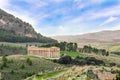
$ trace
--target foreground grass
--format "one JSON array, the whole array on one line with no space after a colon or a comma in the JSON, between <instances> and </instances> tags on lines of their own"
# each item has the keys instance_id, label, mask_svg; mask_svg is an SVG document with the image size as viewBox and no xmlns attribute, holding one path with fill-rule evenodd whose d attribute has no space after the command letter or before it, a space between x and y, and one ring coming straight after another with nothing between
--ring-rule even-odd
<instances>
[{"instance_id":1,"label":"foreground grass","mask_svg":"<svg viewBox=\"0 0 120 80\"><path fill-rule=\"evenodd\" d=\"M87 66L80 66L82 67L78 66L71 66L73 67L69 67L67 70L53 73L41 75L35 75L28 79L26 80L71 80L76 76L81 73L81 72L87 68Z\"/></svg>"},{"instance_id":2,"label":"foreground grass","mask_svg":"<svg viewBox=\"0 0 120 80\"><path fill-rule=\"evenodd\" d=\"M26 80L41 80L49 78L51 78L59 76L65 72L66 71L60 71L58 72L50 73L41 75L37 74L39 75L35 75L31 77L28 79Z\"/></svg>"},{"instance_id":3,"label":"foreground grass","mask_svg":"<svg viewBox=\"0 0 120 80\"><path fill-rule=\"evenodd\" d=\"M0 69L1 73L2 79L7 80L21 80L33 75L36 74L40 73L41 74L45 74L59 71L63 70L65 67L65 66L55 63L54 63L51 61L47 60L43 58L35 57L31 56L15 55L11 55L13 56L8 56L7 58L8 60L7 65L8 66ZM26 61L28 57L29 58L32 60L32 65L28 65ZM0 57L0 66L2 65L2 61Z\"/></svg>"}]
</instances>

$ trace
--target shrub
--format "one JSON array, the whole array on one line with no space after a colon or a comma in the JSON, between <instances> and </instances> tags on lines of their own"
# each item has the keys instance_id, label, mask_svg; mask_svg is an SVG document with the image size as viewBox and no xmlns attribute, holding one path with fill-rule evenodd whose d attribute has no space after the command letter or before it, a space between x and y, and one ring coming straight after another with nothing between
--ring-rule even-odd
<instances>
[{"instance_id":1,"label":"shrub","mask_svg":"<svg viewBox=\"0 0 120 80\"><path fill-rule=\"evenodd\" d=\"M65 57L61 57L58 61L59 63L64 64L70 64L72 62L72 58L69 56L63 56Z\"/></svg>"},{"instance_id":2,"label":"shrub","mask_svg":"<svg viewBox=\"0 0 120 80\"><path fill-rule=\"evenodd\" d=\"M3 55L2 60L1 69L4 69L2 68L7 67L7 61L8 61L5 55L4 57Z\"/></svg>"},{"instance_id":3,"label":"shrub","mask_svg":"<svg viewBox=\"0 0 120 80\"><path fill-rule=\"evenodd\" d=\"M120 71L118 71L118 75L116 76L116 80L120 80Z\"/></svg>"},{"instance_id":4,"label":"shrub","mask_svg":"<svg viewBox=\"0 0 120 80\"><path fill-rule=\"evenodd\" d=\"M26 78L31 76L35 74L34 72L26 72L23 77Z\"/></svg>"},{"instance_id":5,"label":"shrub","mask_svg":"<svg viewBox=\"0 0 120 80\"><path fill-rule=\"evenodd\" d=\"M19 68L24 69L25 68L24 64L21 64L23 65Z\"/></svg>"},{"instance_id":6,"label":"shrub","mask_svg":"<svg viewBox=\"0 0 120 80\"><path fill-rule=\"evenodd\" d=\"M32 60L29 58L28 57L26 61L27 63L27 64L31 66L32 64Z\"/></svg>"},{"instance_id":7,"label":"shrub","mask_svg":"<svg viewBox=\"0 0 120 80\"><path fill-rule=\"evenodd\" d=\"M12 71L9 73L14 74L14 70L10 70Z\"/></svg>"},{"instance_id":8,"label":"shrub","mask_svg":"<svg viewBox=\"0 0 120 80\"><path fill-rule=\"evenodd\" d=\"M5 55L4 57L3 55L2 60L3 62L7 62L8 61Z\"/></svg>"}]
</instances>

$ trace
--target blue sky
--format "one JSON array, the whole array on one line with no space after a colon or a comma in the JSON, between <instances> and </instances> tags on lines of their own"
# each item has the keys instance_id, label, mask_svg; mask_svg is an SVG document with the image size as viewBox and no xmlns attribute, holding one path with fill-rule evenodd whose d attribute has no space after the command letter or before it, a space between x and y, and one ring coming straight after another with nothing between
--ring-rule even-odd
<instances>
[{"instance_id":1,"label":"blue sky","mask_svg":"<svg viewBox=\"0 0 120 80\"><path fill-rule=\"evenodd\" d=\"M91 32L95 32L105 30L119 30L120 28L120 0L0 0L0 8L1 8L10 13L21 19L26 22L28 22L31 24L32 24L36 31L46 36L65 35L77 35Z\"/></svg>"}]
</instances>

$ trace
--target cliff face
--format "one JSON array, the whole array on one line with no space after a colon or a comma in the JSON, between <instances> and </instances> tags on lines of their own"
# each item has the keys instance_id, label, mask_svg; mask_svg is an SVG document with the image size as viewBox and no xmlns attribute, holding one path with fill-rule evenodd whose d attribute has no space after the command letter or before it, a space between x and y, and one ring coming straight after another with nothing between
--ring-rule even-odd
<instances>
[{"instance_id":1,"label":"cliff face","mask_svg":"<svg viewBox=\"0 0 120 80\"><path fill-rule=\"evenodd\" d=\"M24 22L18 18L13 16L14 15L9 14L6 12L0 9L0 29L1 29L12 32L12 33L17 34L23 35L29 37L37 37L37 34L33 28L29 23Z\"/></svg>"}]
</instances>

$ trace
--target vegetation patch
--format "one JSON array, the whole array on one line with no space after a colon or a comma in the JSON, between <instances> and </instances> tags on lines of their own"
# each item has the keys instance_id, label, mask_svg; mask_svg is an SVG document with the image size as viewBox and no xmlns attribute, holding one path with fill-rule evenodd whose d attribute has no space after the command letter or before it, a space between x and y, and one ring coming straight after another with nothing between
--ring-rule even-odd
<instances>
[{"instance_id":1,"label":"vegetation patch","mask_svg":"<svg viewBox=\"0 0 120 80\"><path fill-rule=\"evenodd\" d=\"M66 71L61 71L57 72L45 74L39 75L40 74L36 75L35 75L28 79L26 80L35 80L33 79L40 80L50 78L56 77L64 73Z\"/></svg>"},{"instance_id":2,"label":"vegetation patch","mask_svg":"<svg viewBox=\"0 0 120 80\"><path fill-rule=\"evenodd\" d=\"M74 58L78 56L83 57L85 56L79 53L80 52L75 52L71 51L71 52L66 51L62 51L60 52L61 56L72 56L70 57Z\"/></svg>"},{"instance_id":3,"label":"vegetation patch","mask_svg":"<svg viewBox=\"0 0 120 80\"><path fill-rule=\"evenodd\" d=\"M28 57L26 56L18 56L18 55L16 56L12 55L14 56L10 56L2 57L2 59L0 59L0 66L3 68L0 68L2 79L6 80L10 79L8 80L21 80L31 76L35 74L36 74L40 73L41 75L44 74L55 72L63 70L65 67L62 65L55 63L54 63L51 61L45 60L47 59L39 58L35 57L34 59L32 56L32 59L29 55ZM1 66L3 63L4 61L5 65L3 66Z\"/></svg>"},{"instance_id":4,"label":"vegetation patch","mask_svg":"<svg viewBox=\"0 0 120 80\"><path fill-rule=\"evenodd\" d=\"M36 38L32 37L28 37L23 35L16 34L14 30L9 30L11 31L8 30L0 29L0 41L3 42L11 42L15 43L16 42L21 42L19 43L23 42L21 43L26 42L36 42L45 43L49 43L58 42L56 40L49 38L43 36L39 34L38 33Z\"/></svg>"},{"instance_id":5,"label":"vegetation patch","mask_svg":"<svg viewBox=\"0 0 120 80\"><path fill-rule=\"evenodd\" d=\"M0 56L10 55L19 54L26 54L27 52L26 48L25 47L13 46L1 44L0 47Z\"/></svg>"},{"instance_id":6,"label":"vegetation patch","mask_svg":"<svg viewBox=\"0 0 120 80\"><path fill-rule=\"evenodd\" d=\"M104 49L98 49L91 46L89 46L85 45L84 47L79 49L79 52L84 53L93 53L105 56L109 56L109 52Z\"/></svg>"}]
</instances>

